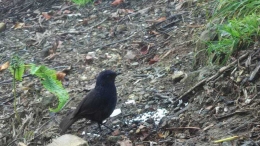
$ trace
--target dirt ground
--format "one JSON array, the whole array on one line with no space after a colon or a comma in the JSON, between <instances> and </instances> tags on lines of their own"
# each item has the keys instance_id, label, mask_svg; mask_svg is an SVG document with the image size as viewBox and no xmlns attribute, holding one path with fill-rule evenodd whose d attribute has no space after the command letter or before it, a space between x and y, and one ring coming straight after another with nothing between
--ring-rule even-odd
<instances>
[{"instance_id":1,"label":"dirt ground","mask_svg":"<svg viewBox=\"0 0 260 146\"><path fill-rule=\"evenodd\" d=\"M77 6L67 1L48 0L44 1L22 0L11 1L1 0L0 5L0 21L5 23L6 27L0 34L0 64L6 63L14 53L18 55L27 63L43 64L58 71L68 70L65 78L62 83L69 92L70 98L68 104L59 113L50 113L49 108L57 106L57 99L49 92L45 90L38 79L32 76L24 77L22 81L17 83L17 111L21 120L15 119L14 114L12 84L12 76L8 70L0 71L0 145L17 145L21 143L28 145L44 145L51 143L53 139L60 136L58 124L63 116L77 105L88 91L94 87L97 74L104 69L109 69L123 73L115 79L118 95L117 109L121 109L121 114L106 120L106 125L115 129L112 133L104 127L102 132L98 131L97 124L81 120L74 124L68 132L83 138L88 141L90 145L119 145L123 146L134 145L138 146L159 145L189 146L228 145L256 146L260 144L259 101L258 91L259 49L257 45L250 46L247 51L242 51L233 56L226 67L222 68L213 65L204 67L200 66L194 67L194 59L197 41L207 22L214 8L214 2L198 0L159 0L126 0L119 5L111 6L112 0L97 0L92 4L82 7ZM169 112L161 118L152 118L158 109L164 109ZM213 141L233 137L231 141L217 143ZM151 115L144 120L136 117L147 113Z\"/></svg>"}]
</instances>

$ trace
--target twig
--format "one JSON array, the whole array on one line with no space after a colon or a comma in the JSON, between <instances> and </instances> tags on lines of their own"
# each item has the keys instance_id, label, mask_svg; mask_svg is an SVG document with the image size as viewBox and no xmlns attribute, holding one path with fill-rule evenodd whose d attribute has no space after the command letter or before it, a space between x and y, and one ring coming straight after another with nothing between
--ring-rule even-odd
<instances>
[{"instance_id":1,"label":"twig","mask_svg":"<svg viewBox=\"0 0 260 146\"><path fill-rule=\"evenodd\" d=\"M187 129L200 130L200 128L198 127L169 127L171 128L166 128L166 130L183 130Z\"/></svg>"},{"instance_id":2,"label":"twig","mask_svg":"<svg viewBox=\"0 0 260 146\"><path fill-rule=\"evenodd\" d=\"M214 117L218 120L221 120L225 118L227 118L233 116L237 114L245 114L250 112L248 111L244 110L246 111L236 111L232 113L221 116L217 117Z\"/></svg>"},{"instance_id":3,"label":"twig","mask_svg":"<svg viewBox=\"0 0 260 146\"><path fill-rule=\"evenodd\" d=\"M208 78L206 78L197 83L197 84L181 95L174 103L174 105L178 103L179 101L180 100L195 89L196 88L212 80L213 80L218 77L225 71L232 67L234 65L239 61L243 60L245 58L250 54L248 53L245 54L240 57L235 61L234 61L228 65L221 68L218 70L220 71L216 72L218 73Z\"/></svg>"},{"instance_id":4,"label":"twig","mask_svg":"<svg viewBox=\"0 0 260 146\"><path fill-rule=\"evenodd\" d=\"M243 128L244 128L250 124L251 123L257 120L259 118L255 118L245 123L234 129L227 133L232 134L238 131Z\"/></svg>"}]
</instances>

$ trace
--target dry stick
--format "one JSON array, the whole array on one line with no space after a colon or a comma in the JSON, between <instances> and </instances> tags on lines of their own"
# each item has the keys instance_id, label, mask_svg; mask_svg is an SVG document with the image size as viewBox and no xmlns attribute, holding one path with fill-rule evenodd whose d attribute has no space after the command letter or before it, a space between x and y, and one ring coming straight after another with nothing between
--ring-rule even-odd
<instances>
[{"instance_id":1,"label":"dry stick","mask_svg":"<svg viewBox=\"0 0 260 146\"><path fill-rule=\"evenodd\" d=\"M260 63L259 61L257 65L250 75L249 80L249 81L253 81L255 78L260 68Z\"/></svg>"},{"instance_id":2,"label":"dry stick","mask_svg":"<svg viewBox=\"0 0 260 146\"><path fill-rule=\"evenodd\" d=\"M246 110L241 110L243 111L236 111L232 113L221 116L218 116L214 117L218 120L221 120L225 118L227 118L233 116L237 114L245 114L250 112Z\"/></svg>"},{"instance_id":3,"label":"dry stick","mask_svg":"<svg viewBox=\"0 0 260 146\"><path fill-rule=\"evenodd\" d=\"M198 127L169 127L171 128L166 128L166 130L181 130L190 129L193 130L191 129L196 130L200 130L200 128Z\"/></svg>"},{"instance_id":4,"label":"dry stick","mask_svg":"<svg viewBox=\"0 0 260 146\"><path fill-rule=\"evenodd\" d=\"M243 124L232 130L227 133L232 134L239 131L241 129L245 128L246 127L251 123L259 119L258 118L257 116L256 118L252 119L249 121Z\"/></svg>"},{"instance_id":5,"label":"dry stick","mask_svg":"<svg viewBox=\"0 0 260 146\"><path fill-rule=\"evenodd\" d=\"M243 60L245 58L249 55L248 51L247 53L238 58L236 61L234 61L228 65L221 68L218 70L220 71L216 72L218 73L208 78L204 79L199 82L194 86L180 96L174 103L175 104L185 96L191 92L196 88L199 86L201 86L201 85L206 83L216 78L222 74L222 73L230 68L234 65L239 61Z\"/></svg>"}]
</instances>

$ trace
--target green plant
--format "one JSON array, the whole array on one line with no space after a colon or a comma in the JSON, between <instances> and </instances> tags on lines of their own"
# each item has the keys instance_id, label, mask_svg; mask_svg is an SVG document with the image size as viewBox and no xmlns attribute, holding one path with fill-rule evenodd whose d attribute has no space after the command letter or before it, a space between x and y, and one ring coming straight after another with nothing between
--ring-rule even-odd
<instances>
[{"instance_id":1,"label":"green plant","mask_svg":"<svg viewBox=\"0 0 260 146\"><path fill-rule=\"evenodd\" d=\"M10 67L9 69L13 76L13 89L14 101L14 105L13 103L14 107L15 115L16 119L20 119L19 120L21 119L18 117L16 105L17 100L16 93L16 80L17 80L21 81L22 79L22 75L23 77L25 66L24 68L24 63L21 59L21 58L16 55L12 56L10 63Z\"/></svg>"},{"instance_id":2,"label":"green plant","mask_svg":"<svg viewBox=\"0 0 260 146\"><path fill-rule=\"evenodd\" d=\"M73 0L71 1L78 5L82 6L89 3L92 3L92 0Z\"/></svg>"},{"instance_id":3,"label":"green plant","mask_svg":"<svg viewBox=\"0 0 260 146\"><path fill-rule=\"evenodd\" d=\"M208 47L207 51L209 56L209 62L219 64L224 64L232 54L236 51L248 46L252 43L255 38L259 37L260 16L256 15L257 14L253 14L242 18L229 20L226 24L219 25L217 30L218 34L218 41L212 41L208 42Z\"/></svg>"},{"instance_id":4,"label":"green plant","mask_svg":"<svg viewBox=\"0 0 260 146\"><path fill-rule=\"evenodd\" d=\"M219 0L215 12L214 17L226 17L231 18L242 17L250 15L255 13L258 14L259 14L260 10L260 1L258 0Z\"/></svg>"},{"instance_id":5,"label":"green plant","mask_svg":"<svg viewBox=\"0 0 260 146\"><path fill-rule=\"evenodd\" d=\"M46 89L58 97L59 102L58 107L54 109L50 108L50 111L55 112L56 112L60 111L65 104L69 97L68 93L63 87L61 81L57 80L56 71L49 68L45 66L41 65L42 66L37 66L34 64L29 64L31 65L26 65L27 66L30 68L30 74L34 75L40 78L43 85L45 89ZM14 97L15 98L14 105L15 111L16 109L16 89L15 80L17 80L21 81L25 70L25 65L23 62L18 56L14 56L11 61L11 65L9 68L11 72L14 77L13 81Z\"/></svg>"}]
</instances>

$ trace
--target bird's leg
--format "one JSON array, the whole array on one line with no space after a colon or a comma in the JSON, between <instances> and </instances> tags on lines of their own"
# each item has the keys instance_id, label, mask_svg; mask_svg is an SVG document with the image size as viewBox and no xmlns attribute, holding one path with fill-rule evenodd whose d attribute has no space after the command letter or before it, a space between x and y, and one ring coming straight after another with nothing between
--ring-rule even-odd
<instances>
[{"instance_id":1,"label":"bird's leg","mask_svg":"<svg viewBox=\"0 0 260 146\"><path fill-rule=\"evenodd\" d=\"M111 130L111 132L115 131L111 128L102 123L97 124L99 125L99 128L101 124L102 125ZM100 127L100 129L101 129L101 128Z\"/></svg>"},{"instance_id":2,"label":"bird's leg","mask_svg":"<svg viewBox=\"0 0 260 146\"><path fill-rule=\"evenodd\" d=\"M101 124L99 122L98 125L100 132L102 131L101 126Z\"/></svg>"}]
</instances>

